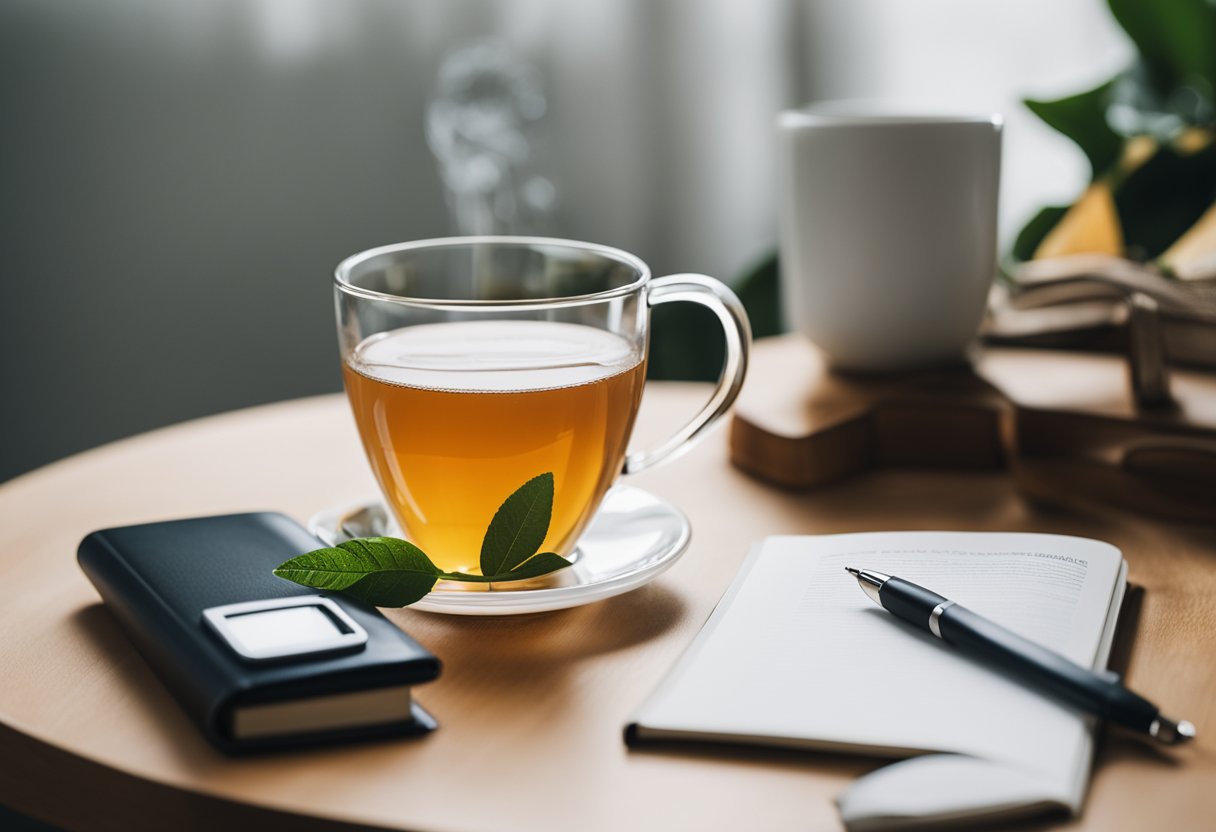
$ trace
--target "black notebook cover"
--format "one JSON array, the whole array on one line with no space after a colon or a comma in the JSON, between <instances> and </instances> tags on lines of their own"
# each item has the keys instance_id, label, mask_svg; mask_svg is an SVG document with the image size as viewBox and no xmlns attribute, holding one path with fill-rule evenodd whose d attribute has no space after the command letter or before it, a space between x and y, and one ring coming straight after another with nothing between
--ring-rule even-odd
<instances>
[{"instance_id":1,"label":"black notebook cover","mask_svg":"<svg viewBox=\"0 0 1216 832\"><path fill-rule=\"evenodd\" d=\"M272 575L273 568L288 559L324 545L285 514L251 513L169 521L101 530L88 535L79 545L78 562L134 644L211 742L224 751L235 752L380 736L423 733L436 727L432 718L414 703L413 720L292 735L236 740L230 726L234 707L302 699L306 697L421 683L438 677L440 661L371 607L346 596L303 587ZM360 652L257 665L240 658L203 623L202 610L215 606L280 597L321 594L332 599L368 632L368 642Z\"/></svg>"}]
</instances>

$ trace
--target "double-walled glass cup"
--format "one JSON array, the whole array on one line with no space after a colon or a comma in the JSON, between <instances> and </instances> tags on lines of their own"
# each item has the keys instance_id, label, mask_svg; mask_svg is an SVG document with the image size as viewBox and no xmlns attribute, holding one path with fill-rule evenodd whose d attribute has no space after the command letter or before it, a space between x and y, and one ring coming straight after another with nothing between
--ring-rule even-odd
<instances>
[{"instance_id":1,"label":"double-walled glass cup","mask_svg":"<svg viewBox=\"0 0 1216 832\"><path fill-rule=\"evenodd\" d=\"M336 268L336 306L345 385L365 451L389 507L410 539L442 569L476 572L483 533L503 500L532 477L551 471L555 486L552 517L542 550L573 556L579 537L619 473L632 474L677 455L728 410L743 383L751 337L746 316L736 296L720 282L698 274L652 278L646 264L627 252L587 243L524 237L469 237L410 242L370 250L348 258ZM726 359L719 383L702 411L671 439L653 451L626 453L641 397L647 360L650 307L675 300L699 303L716 313L726 338Z\"/></svg>"}]
</instances>

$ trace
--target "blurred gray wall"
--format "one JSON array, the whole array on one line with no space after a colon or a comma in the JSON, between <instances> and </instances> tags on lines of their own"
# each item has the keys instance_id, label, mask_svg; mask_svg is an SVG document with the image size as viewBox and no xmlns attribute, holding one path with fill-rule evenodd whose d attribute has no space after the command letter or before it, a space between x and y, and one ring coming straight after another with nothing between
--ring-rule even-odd
<instances>
[{"instance_id":1,"label":"blurred gray wall","mask_svg":"<svg viewBox=\"0 0 1216 832\"><path fill-rule=\"evenodd\" d=\"M537 68L549 104L537 137L534 168L557 185L557 205L544 232L620 246L643 256L657 272L700 271L729 279L772 248L776 239L771 129L776 111L816 97L892 98L933 108L1002 111L1007 116L1001 220L1005 240L1042 202L1071 200L1088 175L1083 156L1020 109L1019 96L1065 94L1103 80L1132 54L1101 0L1021 0L1017 3L977 3L972 0L417 0L0 0L0 481L64 455L157 426L238 407L339 389L338 362L331 318L330 270L344 256L369 246L451 233L441 181L426 143L425 112L441 61L454 50L492 36Z\"/></svg>"},{"instance_id":2,"label":"blurred gray wall","mask_svg":"<svg viewBox=\"0 0 1216 832\"><path fill-rule=\"evenodd\" d=\"M540 69L551 104L539 163L558 187L559 204L550 233L624 246L648 258L656 270L703 270L727 276L770 247L774 238L768 146L772 113L794 102L786 3L514 0L510 2L438 0L0 0L0 282L0 480L95 444L177 421L243 406L340 389L330 292L330 270L343 256L373 245L450 233L444 193L425 139L425 107L444 51L495 34Z\"/></svg>"},{"instance_id":3,"label":"blurred gray wall","mask_svg":"<svg viewBox=\"0 0 1216 832\"><path fill-rule=\"evenodd\" d=\"M421 135L426 75L432 53L404 32L365 27L362 47L305 56L280 55L258 34L257 3L38 0L4 4L0 22L0 95L4 116L0 170L0 281L0 351L5 405L0 410L0 479L100 442L199 415L339 388L327 270L344 255L383 242L444 233L443 195Z\"/></svg>"}]
</instances>

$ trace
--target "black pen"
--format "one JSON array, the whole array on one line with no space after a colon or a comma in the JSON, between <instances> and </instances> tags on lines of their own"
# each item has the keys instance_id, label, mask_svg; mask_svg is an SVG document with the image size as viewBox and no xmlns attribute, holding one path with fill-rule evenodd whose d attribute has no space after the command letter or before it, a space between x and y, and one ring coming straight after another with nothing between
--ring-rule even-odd
<instances>
[{"instance_id":1,"label":"black pen","mask_svg":"<svg viewBox=\"0 0 1216 832\"><path fill-rule=\"evenodd\" d=\"M929 590L908 581L873 571L846 567L867 595L886 610L967 653L987 660L1044 689L1072 705L1110 721L1147 734L1159 742L1170 745L1186 742L1195 736L1195 725L1185 720L1172 720L1162 715L1156 706L1124 687L1115 672L1095 673Z\"/></svg>"}]
</instances>

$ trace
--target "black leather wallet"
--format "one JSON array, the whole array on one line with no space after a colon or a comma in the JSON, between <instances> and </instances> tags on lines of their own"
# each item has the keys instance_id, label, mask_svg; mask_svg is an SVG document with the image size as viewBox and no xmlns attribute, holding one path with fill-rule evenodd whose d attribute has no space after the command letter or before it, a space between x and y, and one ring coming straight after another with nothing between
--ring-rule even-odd
<instances>
[{"instance_id":1,"label":"black leather wallet","mask_svg":"<svg viewBox=\"0 0 1216 832\"><path fill-rule=\"evenodd\" d=\"M411 687L438 677L440 661L366 603L334 593L319 592L276 577L271 570L283 561L323 545L294 520L278 513L251 513L169 521L100 530L85 537L78 549L78 563L142 655L213 744L229 753L385 736L425 733L437 727L433 718L413 701Z\"/></svg>"}]
</instances>

